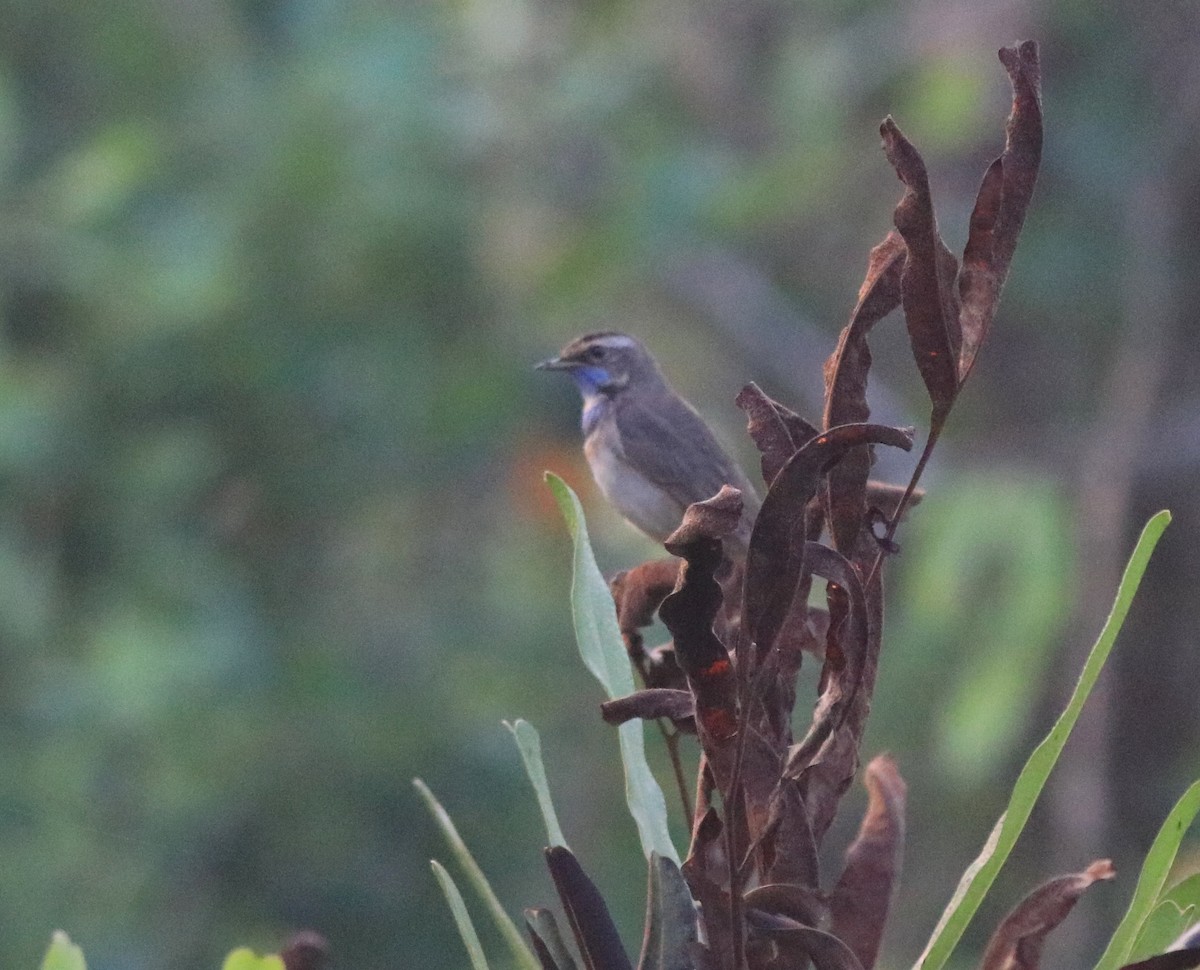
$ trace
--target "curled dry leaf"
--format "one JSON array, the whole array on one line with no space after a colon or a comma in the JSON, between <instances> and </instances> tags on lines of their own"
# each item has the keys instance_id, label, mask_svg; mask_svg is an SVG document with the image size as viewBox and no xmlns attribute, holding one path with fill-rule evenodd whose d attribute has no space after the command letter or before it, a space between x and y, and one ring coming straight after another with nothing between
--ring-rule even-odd
<instances>
[{"instance_id":1,"label":"curled dry leaf","mask_svg":"<svg viewBox=\"0 0 1200 970\"><path fill-rule=\"evenodd\" d=\"M872 327L899 305L901 298L901 278L906 252L904 240L893 230L870 254L866 275L849 322L842 331L836 348L825 364L825 408L823 423L826 428L869 420L870 411L866 396L871 358L867 337ZM851 548L861 527L867 499L865 493L871 460L869 448L860 448L851 452L830 472L824 494L825 509L835 548L844 551Z\"/></svg>"},{"instance_id":2,"label":"curled dry leaf","mask_svg":"<svg viewBox=\"0 0 1200 970\"><path fill-rule=\"evenodd\" d=\"M760 667L760 674L770 674L762 683L758 699L763 711L763 730L782 751L792 744L792 714L795 707L797 678L804 655L808 654L818 660L824 660L829 618L827 610L807 606L809 579L803 577L790 611L776 639L774 651L764 659L764 666L769 665L774 669L767 671Z\"/></svg>"},{"instance_id":3,"label":"curled dry leaf","mask_svg":"<svg viewBox=\"0 0 1200 970\"><path fill-rule=\"evenodd\" d=\"M676 722L692 718L694 711L693 695L688 691L672 689L647 689L601 703L601 713L605 722L612 725L619 725L635 718L650 720L664 717Z\"/></svg>"},{"instance_id":4,"label":"curled dry leaf","mask_svg":"<svg viewBox=\"0 0 1200 970\"><path fill-rule=\"evenodd\" d=\"M827 633L826 660L822 675L822 692L815 710L812 726L804 739L789 750L785 775L796 779L813 759L826 740L841 724L859 688L866 658L870 631L865 594L857 573L845 557L821 544L810 542L807 546L807 559L813 574L821 576L831 584L830 621Z\"/></svg>"},{"instance_id":5,"label":"curled dry leaf","mask_svg":"<svg viewBox=\"0 0 1200 970\"><path fill-rule=\"evenodd\" d=\"M645 562L628 570L616 574L609 583L617 611L619 629L628 642L631 635L637 636L639 630L651 624L660 603L673 589L677 580L680 567L678 559L658 559Z\"/></svg>"},{"instance_id":6,"label":"curled dry leaf","mask_svg":"<svg viewBox=\"0 0 1200 970\"><path fill-rule=\"evenodd\" d=\"M821 892L815 888L789 883L769 883L746 892L743 897L747 907L764 913L785 917L803 925L818 927L824 920L827 907Z\"/></svg>"},{"instance_id":7,"label":"curled dry leaf","mask_svg":"<svg viewBox=\"0 0 1200 970\"><path fill-rule=\"evenodd\" d=\"M735 531L739 525L743 506L742 496L738 489L724 484L719 492L711 498L689 505L679 526L664 542L664 546L674 555L681 556L686 548L718 542Z\"/></svg>"},{"instance_id":8,"label":"curled dry leaf","mask_svg":"<svg viewBox=\"0 0 1200 970\"><path fill-rule=\"evenodd\" d=\"M850 725L843 725L829 736L809 764L800 771L798 779L802 794L809 808L810 820L816 842L820 845L835 816L839 802L849 788L857 771L859 739Z\"/></svg>"},{"instance_id":9,"label":"curled dry leaf","mask_svg":"<svg viewBox=\"0 0 1200 970\"><path fill-rule=\"evenodd\" d=\"M873 480L869 480L866 485L866 498L869 509L875 509L888 519L894 518L900 507L900 503L906 490L903 486ZM921 488L915 488L906 503L906 508L910 509L919 504L924 499L926 492Z\"/></svg>"},{"instance_id":10,"label":"curled dry leaf","mask_svg":"<svg viewBox=\"0 0 1200 970\"><path fill-rule=\"evenodd\" d=\"M894 222L907 247L907 255L901 281L902 302L914 358L933 405L934 415L944 419L958 391L958 354L961 341L957 294L954 287L957 274L957 261L941 239L937 228L925 165L918 152L889 116L880 128L886 155L907 189L894 213Z\"/></svg>"},{"instance_id":11,"label":"curled dry leaf","mask_svg":"<svg viewBox=\"0 0 1200 970\"><path fill-rule=\"evenodd\" d=\"M686 679L677 662L673 643L669 641L664 644L643 652L643 658L638 667L646 687L653 689L666 689L683 690L687 688Z\"/></svg>"},{"instance_id":12,"label":"curled dry leaf","mask_svg":"<svg viewBox=\"0 0 1200 970\"><path fill-rule=\"evenodd\" d=\"M818 430L798 415L767 396L755 383L751 382L744 387L735 399L736 405L746 413L748 421L747 430L761 454L761 466L764 483L769 486L783 466L797 450L818 434Z\"/></svg>"},{"instance_id":13,"label":"curled dry leaf","mask_svg":"<svg viewBox=\"0 0 1200 970\"><path fill-rule=\"evenodd\" d=\"M745 830L738 833L741 846L759 842L770 826L773 801L781 771L781 752L751 724L742 726L746 736L742 746L740 780L738 788L744 807L744 814L739 820ZM733 765L735 752L731 750L716 752L705 750L716 780L723 793L733 789Z\"/></svg>"},{"instance_id":14,"label":"curled dry leaf","mask_svg":"<svg viewBox=\"0 0 1200 970\"><path fill-rule=\"evenodd\" d=\"M798 784L790 779L780 777L771 796L768 821L759 845L760 869L768 883L793 885L814 891L820 884L818 847L809 822L808 811ZM783 913L798 919L793 913Z\"/></svg>"},{"instance_id":15,"label":"curled dry leaf","mask_svg":"<svg viewBox=\"0 0 1200 970\"><path fill-rule=\"evenodd\" d=\"M831 932L849 946L866 970L875 965L895 886L898 882L903 851L905 823L906 786L893 760L887 756L878 756L867 765L864 778L869 797L868 806L856 838L847 851L845 867L830 898Z\"/></svg>"},{"instance_id":16,"label":"curled dry leaf","mask_svg":"<svg viewBox=\"0 0 1200 970\"><path fill-rule=\"evenodd\" d=\"M1046 935L1069 914L1084 891L1097 881L1113 879L1115 871L1109 859L1095 861L1084 871L1056 878L1033 891L1005 918L991 938L985 952L981 966L982 970L1037 970Z\"/></svg>"},{"instance_id":17,"label":"curled dry leaf","mask_svg":"<svg viewBox=\"0 0 1200 970\"><path fill-rule=\"evenodd\" d=\"M749 910L747 914L747 921L756 931L771 938L780 949L780 958L787 967L803 966L802 957L808 956L816 970L863 970L855 955L843 942L833 935L786 918L765 913L759 910Z\"/></svg>"},{"instance_id":18,"label":"curled dry leaf","mask_svg":"<svg viewBox=\"0 0 1200 970\"><path fill-rule=\"evenodd\" d=\"M713 631L713 623L722 604L722 590L714 575L722 563L721 538L736 529L741 513L741 496L736 489L725 485L714 498L689 506L680 527L666 539L667 550L686 559L675 589L660 605L658 613L674 639L676 657L686 676L694 697L697 726L707 750L731 739L737 731L736 700L736 681L728 650Z\"/></svg>"},{"instance_id":19,"label":"curled dry leaf","mask_svg":"<svg viewBox=\"0 0 1200 970\"><path fill-rule=\"evenodd\" d=\"M986 171L972 215L959 283L962 339L958 369L960 387L969 375L989 331L1036 182L1040 164L1043 134L1038 44L1028 41L999 51L999 57L1009 75L1013 91L1013 103L1007 125L1005 150Z\"/></svg>"},{"instance_id":20,"label":"curled dry leaf","mask_svg":"<svg viewBox=\"0 0 1200 970\"><path fill-rule=\"evenodd\" d=\"M646 651L641 630L650 625L661 602L674 588L680 569L679 560L673 558L648 561L616 575L608 582L617 611L618 625L627 651L645 686L649 688L684 689L686 682L676 661L672 643Z\"/></svg>"},{"instance_id":21,"label":"curled dry leaf","mask_svg":"<svg viewBox=\"0 0 1200 970\"><path fill-rule=\"evenodd\" d=\"M748 637L760 657L770 650L790 609L804 570L804 556L807 531L807 504L816 492L822 475L852 448L872 443L887 444L909 450L912 445L912 431L879 425L851 424L829 429L800 448L776 475L756 519L747 555L742 615Z\"/></svg>"}]
</instances>

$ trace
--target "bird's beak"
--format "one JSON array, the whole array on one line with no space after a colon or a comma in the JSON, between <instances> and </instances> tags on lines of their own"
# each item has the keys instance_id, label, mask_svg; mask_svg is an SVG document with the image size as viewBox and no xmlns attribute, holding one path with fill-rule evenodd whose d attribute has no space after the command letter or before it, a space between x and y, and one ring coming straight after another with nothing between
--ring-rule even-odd
<instances>
[{"instance_id":1,"label":"bird's beak","mask_svg":"<svg viewBox=\"0 0 1200 970\"><path fill-rule=\"evenodd\" d=\"M535 369L542 370L566 370L572 367L573 363L562 358L556 357L539 362L535 365Z\"/></svg>"}]
</instances>

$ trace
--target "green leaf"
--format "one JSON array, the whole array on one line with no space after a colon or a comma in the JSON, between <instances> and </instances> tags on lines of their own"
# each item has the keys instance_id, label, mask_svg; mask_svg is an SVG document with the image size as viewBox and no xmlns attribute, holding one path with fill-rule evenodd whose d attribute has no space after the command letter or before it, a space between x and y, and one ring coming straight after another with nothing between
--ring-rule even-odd
<instances>
[{"instance_id":1,"label":"green leaf","mask_svg":"<svg viewBox=\"0 0 1200 970\"><path fill-rule=\"evenodd\" d=\"M479 939L461 895L451 876L439 862L432 860L431 866L445 896L470 959L473 970L489 970Z\"/></svg>"},{"instance_id":2,"label":"green leaf","mask_svg":"<svg viewBox=\"0 0 1200 970\"><path fill-rule=\"evenodd\" d=\"M41 970L86 970L86 963L81 948L73 944L65 932L59 930L54 932L52 939L41 965Z\"/></svg>"},{"instance_id":3,"label":"green leaf","mask_svg":"<svg viewBox=\"0 0 1200 970\"><path fill-rule=\"evenodd\" d=\"M1170 900L1182 909L1194 906L1200 912L1200 873L1196 873L1182 880L1161 896L1161 900Z\"/></svg>"},{"instance_id":4,"label":"green leaf","mask_svg":"<svg viewBox=\"0 0 1200 970\"><path fill-rule=\"evenodd\" d=\"M1143 530L1122 577L1112 610L1085 664L1078 683L1064 711L1047 736L1029 757L1014 786L1007 808L996 823L981 853L966 870L916 966L922 970L941 970L1011 852L1068 738L1114 644L1155 546L1171 519L1170 512L1162 511L1151 518Z\"/></svg>"},{"instance_id":5,"label":"green leaf","mask_svg":"<svg viewBox=\"0 0 1200 970\"><path fill-rule=\"evenodd\" d=\"M414 778L413 783L446 839L454 856L466 874L471 884L487 908L492 919L511 953L516 966L529 970L541 970L539 962L530 950L517 926L507 913L446 811L422 780Z\"/></svg>"},{"instance_id":6,"label":"green leaf","mask_svg":"<svg viewBox=\"0 0 1200 970\"><path fill-rule=\"evenodd\" d=\"M1165 899L1156 905L1143 922L1127 958L1128 962L1135 962L1163 952L1195 921L1196 906L1188 906L1185 910L1171 900Z\"/></svg>"},{"instance_id":7,"label":"green leaf","mask_svg":"<svg viewBox=\"0 0 1200 970\"><path fill-rule=\"evenodd\" d=\"M596 563L591 547L583 510L577 496L563 480L552 473L546 472L546 480L561 510L573 541L573 571L571 589L571 607L578 648L584 663L602 685L610 699L634 693L635 685L630 663L621 637L611 592Z\"/></svg>"},{"instance_id":8,"label":"green leaf","mask_svg":"<svg viewBox=\"0 0 1200 970\"><path fill-rule=\"evenodd\" d=\"M222 965L222 970L285 970L283 961L279 956L274 954L259 956L248 948L238 948L229 953Z\"/></svg>"},{"instance_id":9,"label":"green leaf","mask_svg":"<svg viewBox=\"0 0 1200 970\"><path fill-rule=\"evenodd\" d=\"M521 755L529 779L534 789L547 831L549 844L555 846L567 846L558 821L550 793L541 753L540 737L536 729L528 722L521 718L511 723L503 722L513 735Z\"/></svg>"},{"instance_id":10,"label":"green leaf","mask_svg":"<svg viewBox=\"0 0 1200 970\"><path fill-rule=\"evenodd\" d=\"M695 905L687 884L678 866L670 860L653 853L649 861L649 884L646 922L643 947L637 970L692 970L694 963L691 953L691 944L697 941Z\"/></svg>"},{"instance_id":11,"label":"green leaf","mask_svg":"<svg viewBox=\"0 0 1200 970\"><path fill-rule=\"evenodd\" d=\"M550 910L543 908L531 908L525 910L525 920L531 934L537 938L545 949L543 960L543 967L547 958L558 970L576 970L577 965L566 945L559 930L554 914Z\"/></svg>"},{"instance_id":12,"label":"green leaf","mask_svg":"<svg viewBox=\"0 0 1200 970\"><path fill-rule=\"evenodd\" d=\"M1196 782L1187 790L1174 807L1158 833L1144 861L1129 908L1096 966L1096 970L1114 970L1125 965L1141 929L1151 914L1168 876L1185 833L1200 811L1200 782Z\"/></svg>"},{"instance_id":13,"label":"green leaf","mask_svg":"<svg viewBox=\"0 0 1200 970\"><path fill-rule=\"evenodd\" d=\"M634 692L634 680L617 622L615 608L609 588L597 565L591 548L582 507L576 495L562 479L548 471L545 478L559 505L573 540L573 572L571 590L571 607L578 647L585 664L601 683L610 699ZM669 835L665 798L646 761L643 728L638 719L619 726L618 734L625 774L627 803L638 830L644 855L656 852L678 864L679 857Z\"/></svg>"}]
</instances>

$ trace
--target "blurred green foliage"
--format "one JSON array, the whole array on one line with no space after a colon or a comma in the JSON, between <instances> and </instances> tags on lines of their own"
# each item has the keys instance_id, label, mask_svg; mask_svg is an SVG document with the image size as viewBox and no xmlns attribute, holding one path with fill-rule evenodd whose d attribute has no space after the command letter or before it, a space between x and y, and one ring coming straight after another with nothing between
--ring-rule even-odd
<instances>
[{"instance_id":1,"label":"blurred green foliage","mask_svg":"<svg viewBox=\"0 0 1200 970\"><path fill-rule=\"evenodd\" d=\"M1007 86L993 51L1021 35L1043 41L1048 121L1047 163L992 341L942 448L897 569L874 746L892 749L913 781L910 833L920 879L902 895L888 953L912 955L1001 802L1003 779L1043 722L1070 604L1075 456L1122 325L1122 211L1128 183L1168 128L1167 85L1195 12L1052 3L1030 10L940 0L905 10L880 1L543 4L522 0L389 4L367 0L212 0L189 4L6 0L0 50L0 867L0 964L31 967L53 927L68 927L95 969L212 968L235 942L270 951L296 926L320 929L343 967L444 966L457 943L426 863L438 844L408 785L419 774L439 792L501 896L515 908L552 898L538 858L541 825L500 718L535 720L567 837L631 934L641 922L642 870L609 731L593 713L599 697L570 648L568 544L539 476L550 465L582 492L605 570L655 552L599 507L579 457L572 391L534 378L527 366L589 327L618 325L642 334L680 386L749 458L730 400L745 379L816 416L821 367L899 192L874 133L889 110L928 157L946 237L960 243L979 174L1000 145ZM1173 591L1197 580L1194 555L1167 541L1161 598L1130 626L1154 651L1126 669L1116 706L1125 723L1109 777L1121 779L1168 723L1194 739L1196 663L1177 659L1194 626ZM1157 746L1146 763L1161 775L1113 788L1122 827L1096 855L1136 851L1194 765L1173 746ZM898 326L879 333L873 382L884 419L919 419L925 406ZM1136 503L1181 505L1177 534L1188 535L1196 460L1184 440ZM1189 384L1178 380L1162 410L1188 428ZM1192 342L1171 332L1171 372L1194 373ZM982 616L947 601L1000 583ZM1035 851L1021 869L1027 885L1049 874ZM1195 178L1180 177L1179 212L1194 198ZM1146 724L1144 698L1169 721Z\"/></svg>"}]
</instances>

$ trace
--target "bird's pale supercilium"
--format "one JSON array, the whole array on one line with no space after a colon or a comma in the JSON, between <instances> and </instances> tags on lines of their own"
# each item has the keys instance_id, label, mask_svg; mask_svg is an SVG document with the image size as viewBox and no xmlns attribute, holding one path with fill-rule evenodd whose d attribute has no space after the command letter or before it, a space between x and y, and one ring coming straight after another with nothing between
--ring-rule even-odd
<instances>
[{"instance_id":1,"label":"bird's pale supercilium","mask_svg":"<svg viewBox=\"0 0 1200 970\"><path fill-rule=\"evenodd\" d=\"M637 339L619 332L603 332L585 335L569 343L557 357L538 364L540 369L561 370L573 378L583 398L582 422L585 454L596 482L608 501L633 525L660 543L677 528L688 505L714 496L725 483L741 490L745 509L738 529L726 542L731 555L742 557L761 501L743 471L724 450L697 411L670 387L651 354Z\"/></svg>"}]
</instances>

